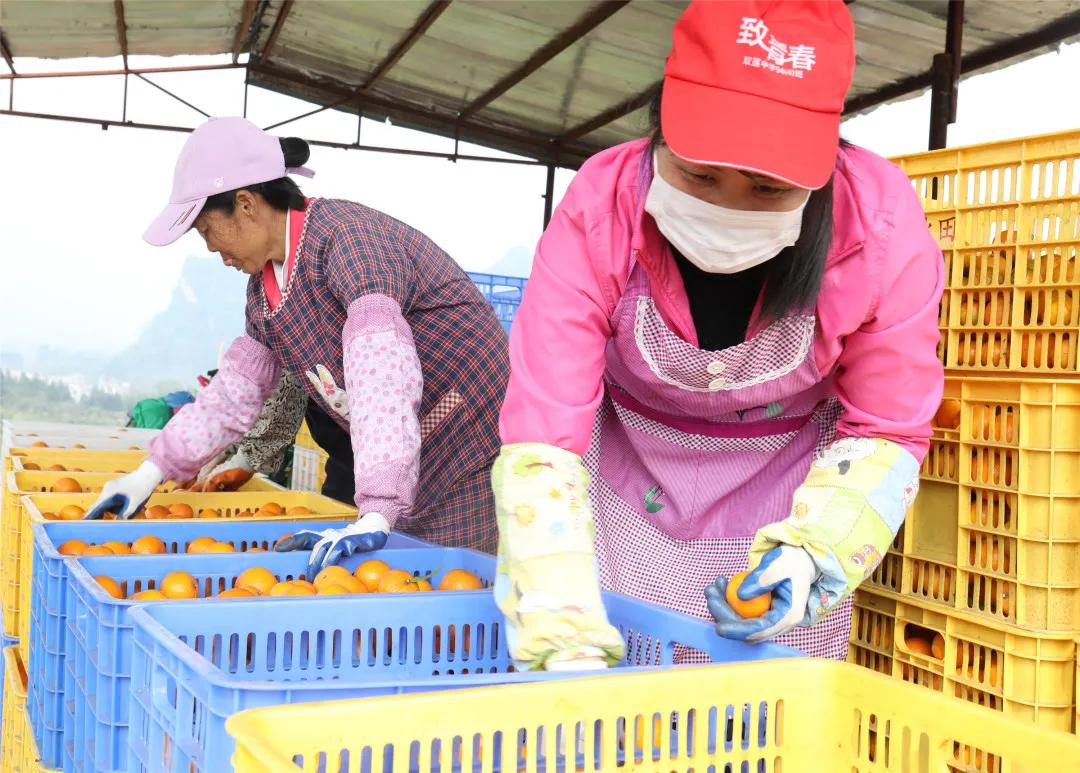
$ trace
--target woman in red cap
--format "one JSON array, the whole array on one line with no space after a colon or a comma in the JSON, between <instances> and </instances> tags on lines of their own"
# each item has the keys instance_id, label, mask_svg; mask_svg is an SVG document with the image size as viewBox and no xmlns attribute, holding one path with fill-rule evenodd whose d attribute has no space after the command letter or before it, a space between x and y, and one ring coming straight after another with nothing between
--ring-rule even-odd
<instances>
[{"instance_id":1,"label":"woman in red cap","mask_svg":"<svg viewBox=\"0 0 1080 773\"><path fill-rule=\"evenodd\" d=\"M719 635L744 640L774 639L818 656L844 658L850 625L850 593L878 564L911 505L943 385L943 369L936 356L943 263L908 179L895 165L839 139L839 123L855 62L853 24L843 2L693 2L676 25L650 137L608 149L583 164L539 243L531 279L511 334L511 377L501 417L502 452L492 471L501 544L496 596L509 622L508 639L517 661L532 668L589 667L617 661L623 643L604 615L599 586L716 620ZM769 591L772 606L763 616L744 619L728 594L728 578L750 567L749 577L730 589L741 601Z\"/></svg>"},{"instance_id":2,"label":"woman in red cap","mask_svg":"<svg viewBox=\"0 0 1080 773\"><path fill-rule=\"evenodd\" d=\"M193 228L226 265L249 274L245 334L226 351L218 373L192 404L182 409L152 444L148 460L136 472L109 483L88 518L99 518L106 510L128 519L162 480L192 481L205 464L252 429L284 372L298 378L311 401L333 420L346 448L351 445L354 500L361 514L357 522L341 530L301 531L278 545L279 550L312 549L308 575L346 555L383 546L392 527L443 544L494 550L495 536L489 469L498 450L496 420L508 373L506 338L493 310L459 266L425 235L376 210L348 201L306 198L287 174L307 174L308 145L303 140L275 138L243 118L217 118L202 125L188 138L177 162L171 201L144 236L153 245L166 245Z\"/></svg>"}]
</instances>

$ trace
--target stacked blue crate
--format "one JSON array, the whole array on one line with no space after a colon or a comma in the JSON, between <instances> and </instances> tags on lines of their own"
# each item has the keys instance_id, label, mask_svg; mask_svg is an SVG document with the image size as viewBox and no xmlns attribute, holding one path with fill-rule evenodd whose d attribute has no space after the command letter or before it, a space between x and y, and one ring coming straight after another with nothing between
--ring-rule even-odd
<instances>
[{"instance_id":1,"label":"stacked blue crate","mask_svg":"<svg viewBox=\"0 0 1080 773\"><path fill-rule=\"evenodd\" d=\"M468 276L477 286L486 299L491 303L500 322L508 334L515 314L521 302L524 288L526 283L526 278L501 276L481 273L469 272Z\"/></svg>"}]
</instances>

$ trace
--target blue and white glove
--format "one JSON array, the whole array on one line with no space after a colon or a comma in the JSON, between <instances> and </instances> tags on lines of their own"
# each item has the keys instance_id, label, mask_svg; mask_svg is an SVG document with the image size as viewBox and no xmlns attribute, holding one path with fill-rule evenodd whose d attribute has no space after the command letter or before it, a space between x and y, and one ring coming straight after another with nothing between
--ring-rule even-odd
<instances>
[{"instance_id":1,"label":"blue and white glove","mask_svg":"<svg viewBox=\"0 0 1080 773\"><path fill-rule=\"evenodd\" d=\"M717 633L726 638L751 642L757 642L772 638L793 628L803 620L812 586L819 573L809 554L802 548L783 544L766 553L759 564L744 580L737 592L739 598L746 601L764 593L772 593L772 607L760 617L745 619L734 611L726 601L728 578L722 576L705 589L708 608L715 619Z\"/></svg>"},{"instance_id":2,"label":"blue and white glove","mask_svg":"<svg viewBox=\"0 0 1080 773\"><path fill-rule=\"evenodd\" d=\"M344 558L358 552L367 552L380 549L385 546L390 532L390 524L382 514L373 512L364 515L355 522L342 529L330 529L322 531L302 530L278 542L274 549L275 553L311 549L306 575L311 580L324 568L337 563Z\"/></svg>"},{"instance_id":3,"label":"blue and white glove","mask_svg":"<svg viewBox=\"0 0 1080 773\"><path fill-rule=\"evenodd\" d=\"M115 514L119 519L126 520L139 511L163 480L163 473L154 463L147 460L131 473L107 482L104 486L98 499L83 518L89 520L101 519L106 512Z\"/></svg>"}]
</instances>

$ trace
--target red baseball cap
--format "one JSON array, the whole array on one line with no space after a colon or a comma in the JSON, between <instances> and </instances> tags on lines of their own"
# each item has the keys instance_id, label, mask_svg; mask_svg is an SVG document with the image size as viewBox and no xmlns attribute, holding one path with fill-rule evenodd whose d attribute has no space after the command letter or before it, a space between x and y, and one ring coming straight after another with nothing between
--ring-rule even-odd
<instances>
[{"instance_id":1,"label":"red baseball cap","mask_svg":"<svg viewBox=\"0 0 1080 773\"><path fill-rule=\"evenodd\" d=\"M664 70L661 126L665 142L675 154L694 163L739 168L773 177L803 188L819 189L831 178L839 142L839 123L855 66L854 25L843 0L693 0L673 29L673 45Z\"/></svg>"}]
</instances>

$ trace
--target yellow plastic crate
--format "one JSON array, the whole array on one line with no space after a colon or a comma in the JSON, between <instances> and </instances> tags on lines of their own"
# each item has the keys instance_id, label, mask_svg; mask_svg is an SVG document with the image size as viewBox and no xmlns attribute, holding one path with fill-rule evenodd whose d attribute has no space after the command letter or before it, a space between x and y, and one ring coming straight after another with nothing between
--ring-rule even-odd
<instances>
[{"instance_id":1,"label":"yellow plastic crate","mask_svg":"<svg viewBox=\"0 0 1080 773\"><path fill-rule=\"evenodd\" d=\"M25 470L27 463L35 464L43 471L49 471L50 467L60 465L65 471L123 473L134 471L147 456L147 451L103 451L41 448L13 448L4 460L4 470L5 474L14 470Z\"/></svg>"},{"instance_id":2,"label":"yellow plastic crate","mask_svg":"<svg viewBox=\"0 0 1080 773\"><path fill-rule=\"evenodd\" d=\"M70 503L88 509L98 499L96 494L38 494L21 497L22 506L13 529L6 531L0 546L2 550L3 608L5 635L20 638L20 647L27 647L29 620L21 611L29 609L33 546L32 531L28 525L45 521L44 512L56 512ZM197 511L207 508L219 510L224 518L231 518L244 511L254 512L267 502L274 501L286 508L302 506L312 511L312 516L282 516L278 518L259 518L259 520L294 520L310 518L314 520L337 520L357 517L355 508L319 494L285 490L274 486L271 491L209 493L181 492L163 493L152 495L146 506L188 503Z\"/></svg>"},{"instance_id":3,"label":"yellow plastic crate","mask_svg":"<svg viewBox=\"0 0 1080 773\"><path fill-rule=\"evenodd\" d=\"M323 450L315 441L312 436L305 419L298 432L294 441L294 445L317 451Z\"/></svg>"},{"instance_id":4,"label":"yellow plastic crate","mask_svg":"<svg viewBox=\"0 0 1080 773\"><path fill-rule=\"evenodd\" d=\"M948 378L945 395L958 406L960 423L956 428L935 428L929 455L923 465L920 494L906 522L900 586L873 582L874 586L960 609L994 622L1014 624L1031 631L1080 631L1080 382L1044 379Z\"/></svg>"},{"instance_id":5,"label":"yellow plastic crate","mask_svg":"<svg viewBox=\"0 0 1080 773\"><path fill-rule=\"evenodd\" d=\"M28 744L32 746L32 737L26 715L27 683L26 673L16 647L10 646L3 649L4 669L3 709L2 714L2 731L0 731L0 771L20 771L25 754L24 748Z\"/></svg>"},{"instance_id":6,"label":"yellow plastic crate","mask_svg":"<svg viewBox=\"0 0 1080 773\"><path fill-rule=\"evenodd\" d=\"M499 687L256 709L240 713L228 720L227 729L236 738L235 770L239 773L333 770L412 771L427 773L460 765L460 770L572 770L585 771L714 769L788 771L907 771L914 773L959 769L973 750L987 750L1012 773L1045 773L1080 758L1080 741L1071 735L1012 720L841 662L801 659L681 669Z\"/></svg>"},{"instance_id":7,"label":"yellow plastic crate","mask_svg":"<svg viewBox=\"0 0 1080 773\"><path fill-rule=\"evenodd\" d=\"M1049 374L1078 372L1077 349L1080 327L1080 131L1069 132L924 153L894 159L912 181L925 209L929 229L941 247L946 261L946 284L941 309L942 346L939 351L946 367L971 371L1018 371Z\"/></svg>"},{"instance_id":8,"label":"yellow plastic crate","mask_svg":"<svg viewBox=\"0 0 1080 773\"><path fill-rule=\"evenodd\" d=\"M990 623L971 615L915 601L908 597L861 588L856 595L849 649L849 661L941 693L999 711L1012 717L1067 732L1074 729L1077 645L1073 634L1033 633L1012 626ZM935 652L931 644L938 634L941 648Z\"/></svg>"}]
</instances>

